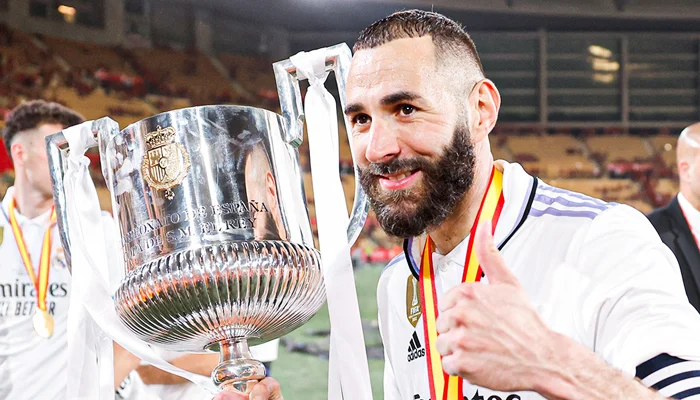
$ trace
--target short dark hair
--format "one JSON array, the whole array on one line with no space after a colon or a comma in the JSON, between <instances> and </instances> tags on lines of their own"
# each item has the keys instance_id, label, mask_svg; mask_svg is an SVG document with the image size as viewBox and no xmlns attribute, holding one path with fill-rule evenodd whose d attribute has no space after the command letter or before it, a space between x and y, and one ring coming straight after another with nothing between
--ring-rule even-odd
<instances>
[{"instance_id":1,"label":"short dark hair","mask_svg":"<svg viewBox=\"0 0 700 400\"><path fill-rule=\"evenodd\" d=\"M24 102L19 105L12 110L9 117L5 122L5 126L2 132L2 136L7 152L11 157L11 145L14 138L18 133L28 130L34 129L44 124L60 124L65 128L82 123L85 119L82 115L73 110L55 102L47 102L43 100L33 100Z\"/></svg>"},{"instance_id":2,"label":"short dark hair","mask_svg":"<svg viewBox=\"0 0 700 400\"><path fill-rule=\"evenodd\" d=\"M379 46L396 39L421 37L430 35L437 49L436 54L437 60L444 62L450 57L465 56L469 59L461 61L472 63L484 77L484 73L482 65L474 43L469 35L460 24L438 13L413 9L394 13L374 23L362 30L353 48L354 52Z\"/></svg>"}]
</instances>

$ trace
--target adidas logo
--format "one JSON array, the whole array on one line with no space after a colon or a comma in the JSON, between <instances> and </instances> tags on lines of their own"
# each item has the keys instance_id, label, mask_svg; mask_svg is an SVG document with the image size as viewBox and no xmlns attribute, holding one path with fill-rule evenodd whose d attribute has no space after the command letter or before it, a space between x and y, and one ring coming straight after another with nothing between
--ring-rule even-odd
<instances>
[{"instance_id":1,"label":"adidas logo","mask_svg":"<svg viewBox=\"0 0 700 400\"><path fill-rule=\"evenodd\" d=\"M414 331L408 347L408 354L407 359L409 363L417 359L425 356L425 348L421 344L417 335L415 331Z\"/></svg>"}]
</instances>

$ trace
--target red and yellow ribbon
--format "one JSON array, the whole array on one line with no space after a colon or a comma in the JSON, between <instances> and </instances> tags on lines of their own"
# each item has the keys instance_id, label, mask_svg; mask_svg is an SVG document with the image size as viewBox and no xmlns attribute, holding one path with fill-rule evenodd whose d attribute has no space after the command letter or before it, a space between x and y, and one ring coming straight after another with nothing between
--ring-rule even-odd
<instances>
[{"instance_id":1,"label":"red and yellow ribbon","mask_svg":"<svg viewBox=\"0 0 700 400\"><path fill-rule=\"evenodd\" d=\"M49 227L44 235L40 259L38 275L38 280L34 269L28 249L15 215L15 202L13 199L9 206L9 219L16 243L24 264L26 270L37 292L37 306L41 311L46 311L46 297L49 279L51 248L51 229L56 222L57 218L55 208L52 208Z\"/></svg>"},{"instance_id":2,"label":"red and yellow ribbon","mask_svg":"<svg viewBox=\"0 0 700 400\"><path fill-rule=\"evenodd\" d=\"M437 294L434 279L434 272L432 258L434 247L432 240L428 237L423 251L419 281L421 292L421 305L423 316L424 335L426 342L427 355L426 359L428 368L431 400L463 400L463 381L460 377L448 376L443 370L440 355L435 346L437 335L436 322L438 315ZM472 251L477 227L482 221L492 220L492 228L494 232L504 204L503 188L503 173L493 167L489 184L482 201L470 234L463 273L462 282L477 282L481 280L482 272L476 254Z\"/></svg>"}]
</instances>

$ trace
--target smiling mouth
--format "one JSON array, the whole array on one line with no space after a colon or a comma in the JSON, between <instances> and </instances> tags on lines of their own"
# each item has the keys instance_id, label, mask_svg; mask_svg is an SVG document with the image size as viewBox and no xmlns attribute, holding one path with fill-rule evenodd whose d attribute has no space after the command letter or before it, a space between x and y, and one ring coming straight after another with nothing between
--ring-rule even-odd
<instances>
[{"instance_id":1,"label":"smiling mouth","mask_svg":"<svg viewBox=\"0 0 700 400\"><path fill-rule=\"evenodd\" d=\"M381 179L386 179L394 182L399 181L408 177L414 174L419 170L417 169L414 170L406 171L400 173L384 175L380 175Z\"/></svg>"},{"instance_id":2,"label":"smiling mouth","mask_svg":"<svg viewBox=\"0 0 700 400\"><path fill-rule=\"evenodd\" d=\"M378 175L380 185L383 189L388 190L397 190L408 189L415 182L418 175L419 175L420 169L416 169L412 170L404 171L391 174L384 174Z\"/></svg>"}]
</instances>

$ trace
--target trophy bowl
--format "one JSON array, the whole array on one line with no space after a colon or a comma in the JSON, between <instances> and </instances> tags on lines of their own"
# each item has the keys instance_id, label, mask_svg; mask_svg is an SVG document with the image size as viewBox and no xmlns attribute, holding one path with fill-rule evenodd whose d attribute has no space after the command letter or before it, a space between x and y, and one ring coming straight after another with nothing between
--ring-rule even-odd
<instances>
[{"instance_id":1,"label":"trophy bowl","mask_svg":"<svg viewBox=\"0 0 700 400\"><path fill-rule=\"evenodd\" d=\"M217 386L246 392L266 374L263 364L253 359L248 347L275 339L299 327L311 318L323 304L325 296L320 254L315 247L307 206L298 152L301 136L298 83L288 62L275 64L284 116L260 108L222 105L185 108L148 117L121 130L114 120L103 118L92 122L95 144L99 149L102 171L111 196L113 216L119 228L124 269L124 277L114 297L115 308L122 322L141 340L163 349L187 352L218 351L222 358L211 376ZM69 148L61 132L48 138L47 142L60 234L68 257L70 248L63 181ZM358 186L348 232L349 242L354 241L365 220L368 205L364 194ZM336 76L345 76L336 56L329 58L328 66L336 70ZM348 61L349 49L336 46Z\"/></svg>"}]
</instances>

